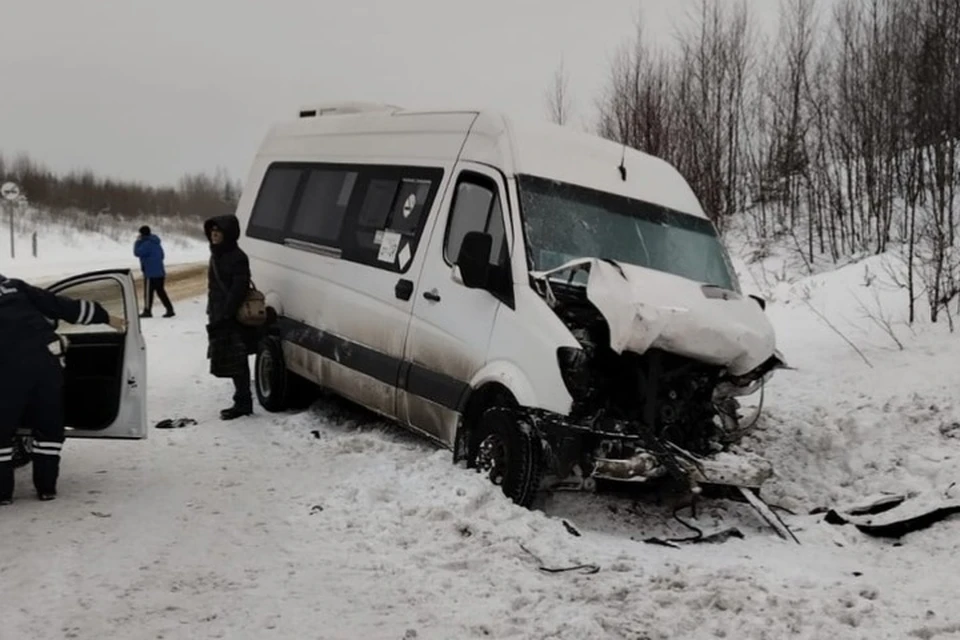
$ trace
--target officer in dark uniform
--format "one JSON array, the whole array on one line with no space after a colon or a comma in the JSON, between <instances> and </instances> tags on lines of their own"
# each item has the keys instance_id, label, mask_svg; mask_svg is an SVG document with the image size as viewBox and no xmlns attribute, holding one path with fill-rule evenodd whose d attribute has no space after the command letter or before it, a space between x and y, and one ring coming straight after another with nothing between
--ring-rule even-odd
<instances>
[{"instance_id":1,"label":"officer in dark uniform","mask_svg":"<svg viewBox=\"0 0 960 640\"><path fill-rule=\"evenodd\" d=\"M98 303L86 300L76 300L34 287L20 280L9 279L0 274L0 505L11 504L14 485L13 439L19 427L30 427L32 431L33 481L39 500L55 499L62 444L64 440L62 345L54 329L56 319L78 325L108 324L121 331L124 327L124 321L112 316Z\"/></svg>"}]
</instances>

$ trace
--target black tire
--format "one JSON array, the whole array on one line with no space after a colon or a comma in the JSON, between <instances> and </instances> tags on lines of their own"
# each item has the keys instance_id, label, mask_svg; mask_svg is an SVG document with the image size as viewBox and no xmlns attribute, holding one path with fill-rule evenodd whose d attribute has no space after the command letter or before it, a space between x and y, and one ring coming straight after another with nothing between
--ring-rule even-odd
<instances>
[{"instance_id":1,"label":"black tire","mask_svg":"<svg viewBox=\"0 0 960 640\"><path fill-rule=\"evenodd\" d=\"M468 467L488 474L490 481L501 487L506 496L520 506L529 507L536 496L542 479L544 462L541 442L534 430L520 420L514 411L508 408L496 407L486 410L481 416L469 443Z\"/></svg>"},{"instance_id":2,"label":"black tire","mask_svg":"<svg viewBox=\"0 0 960 640\"><path fill-rule=\"evenodd\" d=\"M297 410L307 408L317 396L317 388L309 381L287 369L285 365L281 344L278 338L272 336L262 340L259 344L255 360L254 384L258 401L263 408L270 412L282 412L292 409Z\"/></svg>"}]
</instances>

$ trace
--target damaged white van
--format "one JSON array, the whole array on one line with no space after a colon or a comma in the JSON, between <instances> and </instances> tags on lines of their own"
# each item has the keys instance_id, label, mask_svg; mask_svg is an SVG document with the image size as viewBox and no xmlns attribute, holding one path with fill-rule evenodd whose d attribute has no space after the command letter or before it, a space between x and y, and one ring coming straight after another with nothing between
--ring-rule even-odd
<instances>
[{"instance_id":1,"label":"damaged white van","mask_svg":"<svg viewBox=\"0 0 960 640\"><path fill-rule=\"evenodd\" d=\"M548 124L525 124L487 110L415 111L383 105L352 103L310 107L270 130L256 156L237 211L256 286L266 295L272 322L256 358L255 385L259 402L270 412L290 408L308 385L319 385L424 434L486 474L519 504L528 505L545 479L588 488L598 479L645 481L668 474L691 482L757 487L772 471L762 459L734 456L724 450L739 433L736 396L753 393L783 363L761 301L743 296L723 245L688 184L675 169L660 159L587 134Z\"/></svg>"}]
</instances>

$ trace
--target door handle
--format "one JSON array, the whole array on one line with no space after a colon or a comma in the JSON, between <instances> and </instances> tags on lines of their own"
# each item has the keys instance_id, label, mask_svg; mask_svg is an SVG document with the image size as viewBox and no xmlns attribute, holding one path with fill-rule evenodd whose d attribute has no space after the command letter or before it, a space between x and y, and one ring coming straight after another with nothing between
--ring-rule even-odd
<instances>
[{"instance_id":1,"label":"door handle","mask_svg":"<svg viewBox=\"0 0 960 640\"><path fill-rule=\"evenodd\" d=\"M395 286L395 294L398 299L406 301L409 300L412 295L414 288L414 283L410 280L404 279L400 279Z\"/></svg>"},{"instance_id":2,"label":"door handle","mask_svg":"<svg viewBox=\"0 0 960 640\"><path fill-rule=\"evenodd\" d=\"M434 302L440 302L441 297L436 289L432 289L423 293L423 297L428 300Z\"/></svg>"}]
</instances>

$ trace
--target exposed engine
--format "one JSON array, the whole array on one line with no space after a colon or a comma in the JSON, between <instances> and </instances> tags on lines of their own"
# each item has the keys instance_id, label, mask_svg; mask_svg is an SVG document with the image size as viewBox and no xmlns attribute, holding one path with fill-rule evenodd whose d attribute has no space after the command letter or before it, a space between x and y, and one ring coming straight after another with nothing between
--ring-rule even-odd
<instances>
[{"instance_id":1,"label":"exposed engine","mask_svg":"<svg viewBox=\"0 0 960 640\"><path fill-rule=\"evenodd\" d=\"M625 434L652 435L658 440L670 442L696 454L707 454L717 451L722 430L714 400L714 392L723 372L722 368L697 362L691 359L654 349L640 355L628 352L618 354L611 350L608 325L597 309L587 300L583 288L550 282L555 299L554 310L580 343L582 348L562 349L558 356L564 380L575 401L570 419L581 424L612 423L625 430Z\"/></svg>"},{"instance_id":2,"label":"exposed engine","mask_svg":"<svg viewBox=\"0 0 960 640\"><path fill-rule=\"evenodd\" d=\"M527 424L539 435L557 487L573 476L575 487L590 488L599 480L645 482L668 475L684 484L696 495L707 485L733 487L784 539L797 539L756 493L773 472L769 462L754 453L728 450L751 426L741 427L737 397L759 390L774 370L785 366L759 298L756 306L740 293L635 266L594 259L579 259L532 277L532 284L580 345L558 348L557 361L563 381L574 402L566 416L530 407L525 409ZM586 286L573 281L585 271L588 275Z\"/></svg>"}]
</instances>

